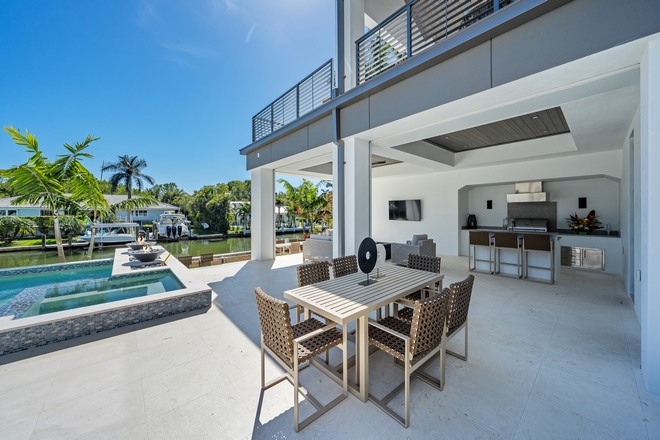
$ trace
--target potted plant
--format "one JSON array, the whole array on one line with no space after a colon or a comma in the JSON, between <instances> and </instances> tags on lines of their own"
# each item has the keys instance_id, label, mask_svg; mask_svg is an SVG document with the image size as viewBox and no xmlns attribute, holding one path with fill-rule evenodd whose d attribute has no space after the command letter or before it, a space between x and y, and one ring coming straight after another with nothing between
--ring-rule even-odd
<instances>
[{"instance_id":1,"label":"potted plant","mask_svg":"<svg viewBox=\"0 0 660 440\"><path fill-rule=\"evenodd\" d=\"M584 235L602 227L598 226L601 224L596 215L595 210L591 210L587 216L582 218L577 215L577 213L570 215L567 219L567 226L575 232Z\"/></svg>"}]
</instances>

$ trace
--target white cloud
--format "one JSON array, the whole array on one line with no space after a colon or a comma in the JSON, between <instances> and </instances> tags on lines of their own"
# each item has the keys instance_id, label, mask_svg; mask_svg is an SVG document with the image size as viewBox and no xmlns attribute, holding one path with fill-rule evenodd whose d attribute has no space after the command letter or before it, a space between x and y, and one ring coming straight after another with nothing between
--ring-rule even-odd
<instances>
[{"instance_id":1,"label":"white cloud","mask_svg":"<svg viewBox=\"0 0 660 440\"><path fill-rule=\"evenodd\" d=\"M257 27L257 23L253 23L248 32L246 38L246 44L248 44L254 32L256 27Z\"/></svg>"}]
</instances>

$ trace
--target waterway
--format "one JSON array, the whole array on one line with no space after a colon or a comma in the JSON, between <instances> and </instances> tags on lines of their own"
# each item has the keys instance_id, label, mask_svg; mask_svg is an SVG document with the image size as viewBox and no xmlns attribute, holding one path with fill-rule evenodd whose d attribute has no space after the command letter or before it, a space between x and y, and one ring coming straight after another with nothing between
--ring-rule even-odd
<instances>
[{"instance_id":1,"label":"waterway","mask_svg":"<svg viewBox=\"0 0 660 440\"><path fill-rule=\"evenodd\" d=\"M175 257L186 255L198 256L203 253L224 254L251 250L251 239L247 237L205 240L201 238L194 240L183 240L178 242L158 243ZM0 268L7 268L59 263L56 250L39 251L25 251L9 252L0 254ZM67 262L83 261L87 259L87 247L67 249L65 244L65 254ZM112 258L114 257L116 247L105 247L101 249L96 247L92 255L94 260ZM300 239L304 236L301 232L289 234L277 235L277 239Z\"/></svg>"}]
</instances>

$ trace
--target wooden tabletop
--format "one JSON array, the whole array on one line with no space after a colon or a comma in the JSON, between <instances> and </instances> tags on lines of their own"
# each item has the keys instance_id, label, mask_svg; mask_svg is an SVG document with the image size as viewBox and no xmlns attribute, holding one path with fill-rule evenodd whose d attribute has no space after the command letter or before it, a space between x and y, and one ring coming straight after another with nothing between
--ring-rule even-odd
<instances>
[{"instance_id":1,"label":"wooden tabletop","mask_svg":"<svg viewBox=\"0 0 660 440\"><path fill-rule=\"evenodd\" d=\"M387 265L379 269L380 277L373 282L377 271L371 273L372 282L368 286L357 284L366 280L366 275L361 272L325 281L311 285L284 291L284 297L340 324L345 324L388 304L395 300L443 279L445 275L426 271L417 270L395 265Z\"/></svg>"}]
</instances>

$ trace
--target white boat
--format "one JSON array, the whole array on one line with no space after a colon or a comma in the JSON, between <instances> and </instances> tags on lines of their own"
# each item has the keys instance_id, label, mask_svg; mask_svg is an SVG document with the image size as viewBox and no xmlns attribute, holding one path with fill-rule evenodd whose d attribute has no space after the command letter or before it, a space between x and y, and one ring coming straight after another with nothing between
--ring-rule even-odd
<instances>
[{"instance_id":1,"label":"white boat","mask_svg":"<svg viewBox=\"0 0 660 440\"><path fill-rule=\"evenodd\" d=\"M136 238L136 231L139 226L137 223L97 223L94 238L94 242L100 244L119 244L133 242ZM78 238L78 242L85 242L90 243L91 239L91 228L86 230L84 234Z\"/></svg>"},{"instance_id":2,"label":"white boat","mask_svg":"<svg viewBox=\"0 0 660 440\"><path fill-rule=\"evenodd\" d=\"M183 237L191 237L189 226L191 222L187 220L184 214L176 213L173 211L165 211L165 213L161 214L158 221L154 222L154 232L157 233L157 237L167 237L167 239L177 239Z\"/></svg>"}]
</instances>

